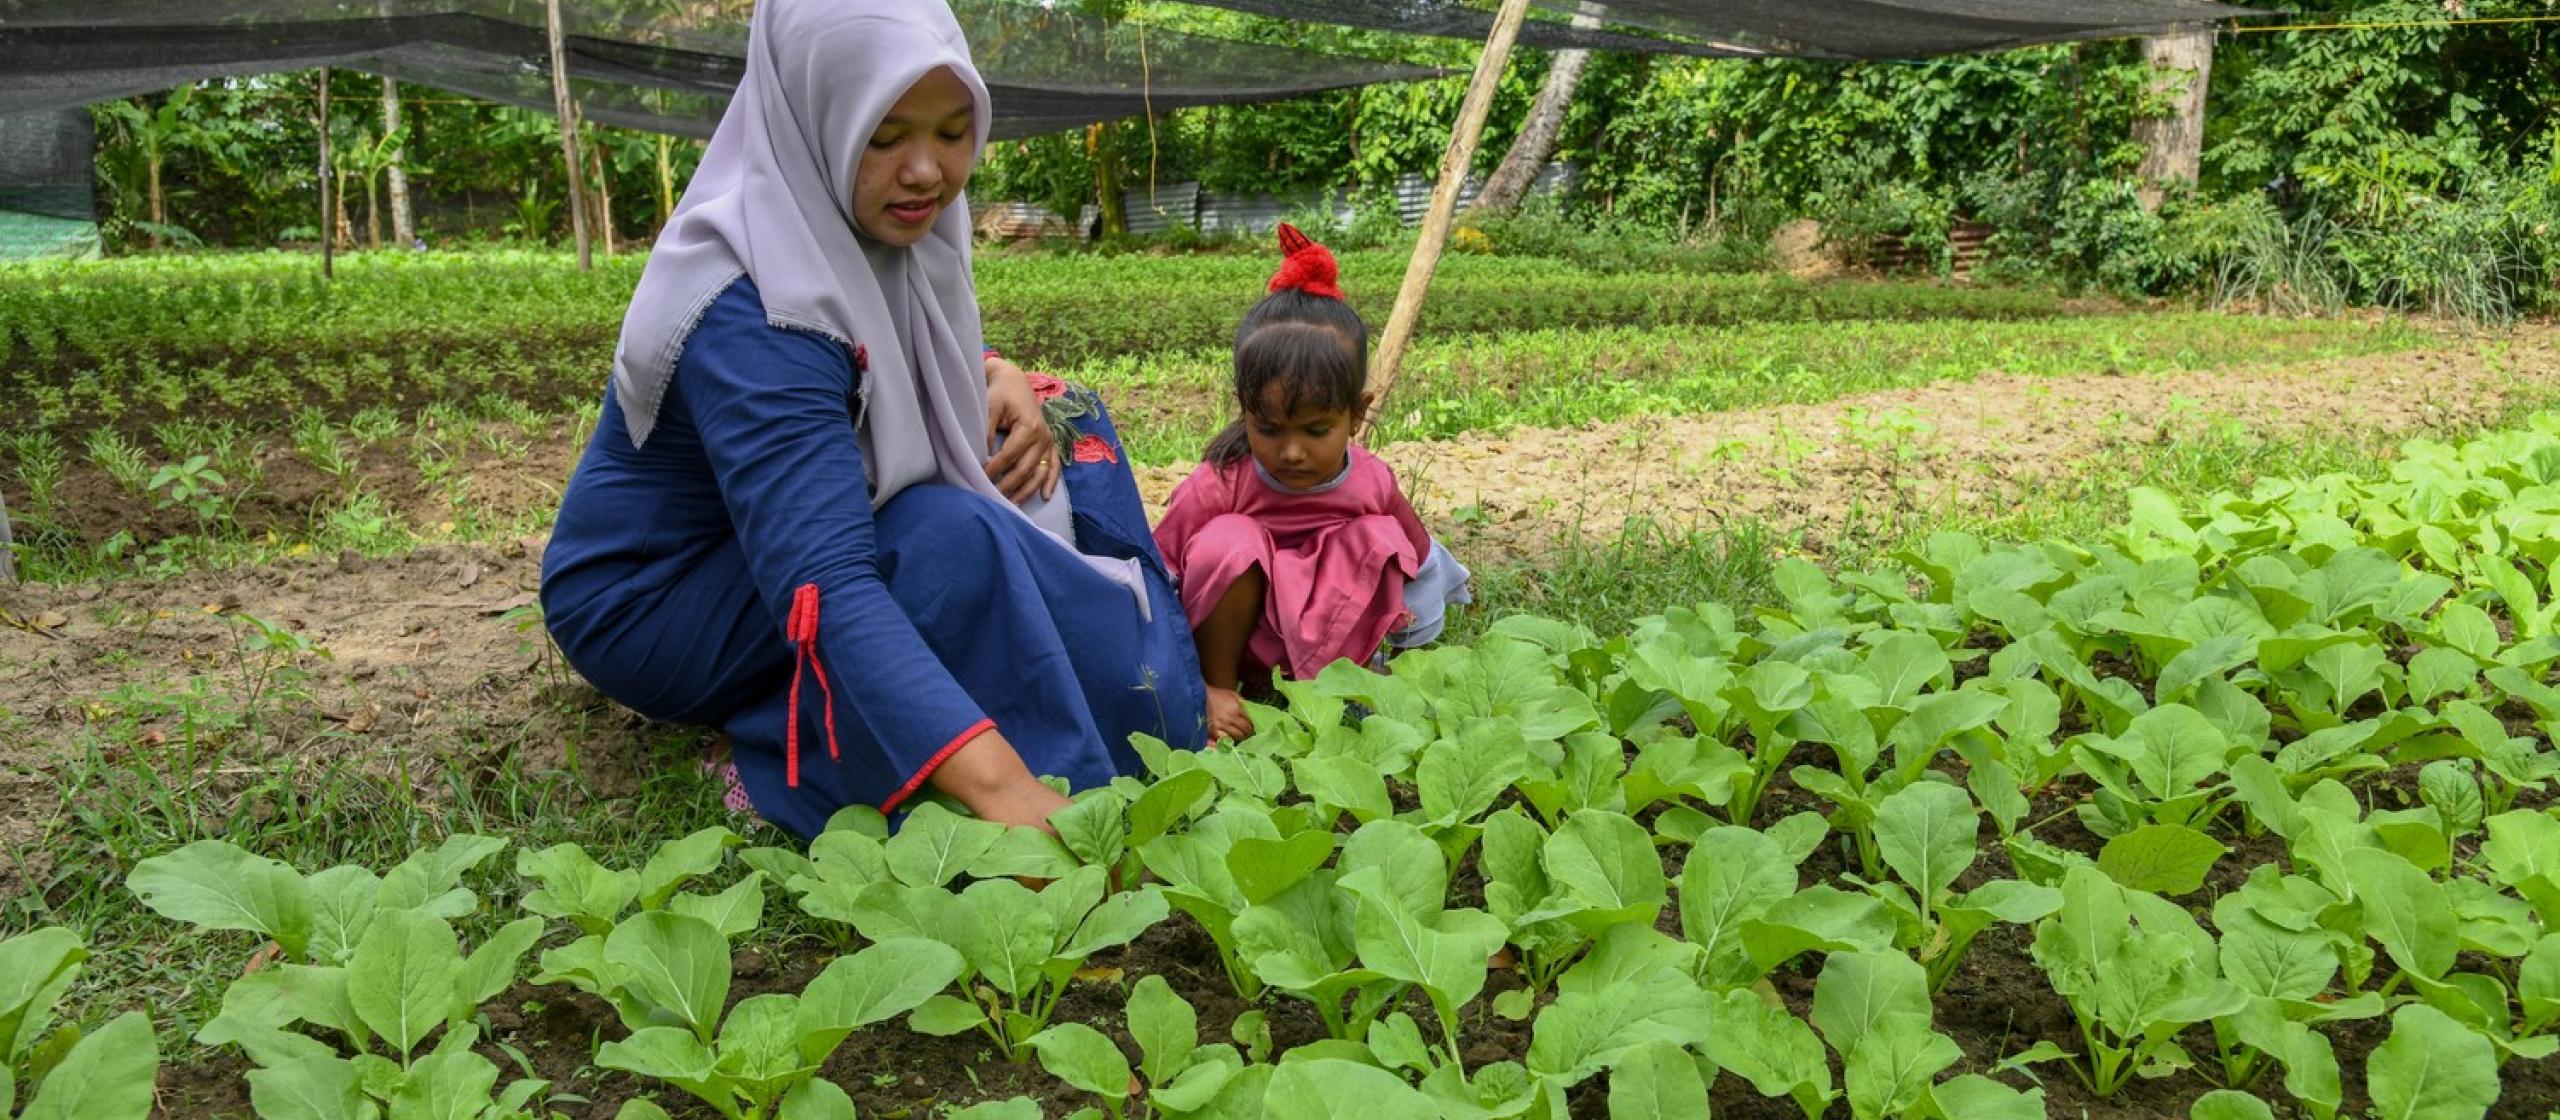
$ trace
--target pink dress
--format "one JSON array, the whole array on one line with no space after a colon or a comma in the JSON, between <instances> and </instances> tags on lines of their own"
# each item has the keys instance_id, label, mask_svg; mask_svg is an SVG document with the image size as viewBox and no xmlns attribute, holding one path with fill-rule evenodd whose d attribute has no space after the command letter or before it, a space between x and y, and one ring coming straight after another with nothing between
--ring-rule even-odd
<instances>
[{"instance_id":1,"label":"pink dress","mask_svg":"<svg viewBox=\"0 0 2560 1120\"><path fill-rule=\"evenodd\" d=\"M1399 488L1391 467L1360 448L1352 447L1342 477L1308 491L1290 491L1271 480L1250 458L1226 467L1206 463L1175 490L1155 538L1178 583L1180 599L1196 630L1242 574L1259 565L1268 579L1263 618L1248 641L1247 656L1253 670L1283 669L1292 679L1310 679L1335 660L1365 662L1397 631L1413 620L1404 598L1406 583L1422 571L1434 548L1428 532Z\"/></svg>"}]
</instances>

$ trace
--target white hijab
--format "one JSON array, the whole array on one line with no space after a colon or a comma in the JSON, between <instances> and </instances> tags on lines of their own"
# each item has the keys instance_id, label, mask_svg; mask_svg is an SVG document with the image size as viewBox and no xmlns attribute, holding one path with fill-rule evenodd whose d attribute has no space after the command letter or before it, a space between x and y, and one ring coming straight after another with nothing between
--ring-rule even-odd
<instances>
[{"instance_id":1,"label":"white hijab","mask_svg":"<svg viewBox=\"0 0 2560 1120\"><path fill-rule=\"evenodd\" d=\"M983 338L970 264L971 223L964 198L944 210L925 239L909 249L884 245L858 233L850 218L858 164L879 124L912 86L938 68L957 74L974 97L977 147L984 148L993 112L961 29L944 0L760 0L753 13L745 74L670 222L662 232L627 313L613 368L616 391L635 446L646 442L687 339L709 305L742 275L753 278L771 324L863 346L869 365L860 375L856 433L864 452L875 510L912 484L935 483L962 487L1017 509L1064 544L1074 537L1067 493L1015 508L988 479ZM1095 566L1146 600L1134 563L1086 558Z\"/></svg>"}]
</instances>

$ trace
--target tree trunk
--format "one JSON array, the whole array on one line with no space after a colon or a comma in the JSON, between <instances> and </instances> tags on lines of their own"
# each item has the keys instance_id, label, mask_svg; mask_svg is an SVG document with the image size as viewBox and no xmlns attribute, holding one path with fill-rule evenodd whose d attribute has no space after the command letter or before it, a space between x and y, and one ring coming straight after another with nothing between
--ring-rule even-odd
<instances>
[{"instance_id":1,"label":"tree trunk","mask_svg":"<svg viewBox=\"0 0 2560 1120\"><path fill-rule=\"evenodd\" d=\"M156 227L165 227L167 223L162 174L164 160L159 152L155 141L152 150L147 153L149 202L152 222ZM155 228L151 234L150 240L154 247L163 246L163 240L160 230Z\"/></svg>"},{"instance_id":2,"label":"tree trunk","mask_svg":"<svg viewBox=\"0 0 2560 1120\"><path fill-rule=\"evenodd\" d=\"M351 250L355 248L354 229L346 202L348 173L343 169L338 169L336 173L337 182L335 190L336 210L330 235L335 243L344 248Z\"/></svg>"},{"instance_id":3,"label":"tree trunk","mask_svg":"<svg viewBox=\"0 0 2560 1120\"><path fill-rule=\"evenodd\" d=\"M0 586L13 584L16 580L12 533L4 496L0 496Z\"/></svg>"},{"instance_id":4,"label":"tree trunk","mask_svg":"<svg viewBox=\"0 0 2560 1120\"><path fill-rule=\"evenodd\" d=\"M2141 201L2146 208L2156 209L2172 185L2192 185L2198 181L2208 92L2214 52L2215 32L2210 29L2143 40L2144 56L2153 73L2151 91L2166 103L2162 115L2135 121L2134 138L2146 151L2139 170Z\"/></svg>"},{"instance_id":5,"label":"tree trunk","mask_svg":"<svg viewBox=\"0 0 2560 1120\"><path fill-rule=\"evenodd\" d=\"M592 255L585 202L584 174L577 146L577 113L569 87L565 51L565 33L562 21L560 0L546 0L546 16L551 80L559 126L569 196L568 200L580 271L592 270Z\"/></svg>"},{"instance_id":6,"label":"tree trunk","mask_svg":"<svg viewBox=\"0 0 2560 1120\"><path fill-rule=\"evenodd\" d=\"M330 138L330 69L324 66L319 70L318 125L319 155L318 177L320 184L321 206L319 239L321 246L324 279L334 279L333 192L334 176Z\"/></svg>"},{"instance_id":7,"label":"tree trunk","mask_svg":"<svg viewBox=\"0 0 2560 1120\"><path fill-rule=\"evenodd\" d=\"M1128 231L1128 218L1122 185L1122 169L1114 146L1113 125L1097 123L1088 133L1089 150L1094 169L1098 209L1103 236L1125 235Z\"/></svg>"},{"instance_id":8,"label":"tree trunk","mask_svg":"<svg viewBox=\"0 0 2560 1120\"><path fill-rule=\"evenodd\" d=\"M656 163L658 194L658 224L661 229L671 220L675 201L671 153L672 137L660 132L656 138Z\"/></svg>"},{"instance_id":9,"label":"tree trunk","mask_svg":"<svg viewBox=\"0 0 2560 1120\"><path fill-rule=\"evenodd\" d=\"M606 256L614 256L616 249L612 210L612 199L602 143L598 141L589 145L592 160L597 210L595 227L600 233L602 250Z\"/></svg>"},{"instance_id":10,"label":"tree trunk","mask_svg":"<svg viewBox=\"0 0 2560 1120\"><path fill-rule=\"evenodd\" d=\"M387 169L388 189L394 239L399 247L406 248L416 243L416 228L405 164L405 139L391 152ZM397 133L402 126L402 109L396 81L386 76L383 81L383 125L386 137Z\"/></svg>"},{"instance_id":11,"label":"tree trunk","mask_svg":"<svg viewBox=\"0 0 2560 1120\"><path fill-rule=\"evenodd\" d=\"M1518 135L1470 209L1477 214L1507 214L1517 210L1553 156L1576 91L1589 61L1589 51L1568 49L1557 53ZM1572 22L1577 28L1598 28L1602 9L1599 4L1583 3Z\"/></svg>"},{"instance_id":12,"label":"tree trunk","mask_svg":"<svg viewBox=\"0 0 2560 1120\"><path fill-rule=\"evenodd\" d=\"M382 243L379 197L380 191L378 177L369 173L365 176L367 231L367 244L369 249L380 250Z\"/></svg>"}]
</instances>

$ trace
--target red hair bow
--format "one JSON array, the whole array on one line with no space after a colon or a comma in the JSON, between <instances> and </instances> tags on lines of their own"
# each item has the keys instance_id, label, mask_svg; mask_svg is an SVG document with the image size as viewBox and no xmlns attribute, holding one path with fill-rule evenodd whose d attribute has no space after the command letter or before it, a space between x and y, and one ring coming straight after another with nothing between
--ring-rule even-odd
<instances>
[{"instance_id":1,"label":"red hair bow","mask_svg":"<svg viewBox=\"0 0 2560 1120\"><path fill-rule=\"evenodd\" d=\"M1312 240L1292 225L1284 223L1279 226L1279 240L1285 255L1284 262L1271 280L1268 290L1273 293L1294 289L1313 296L1338 300L1346 298L1338 282L1339 272L1337 262L1330 250Z\"/></svg>"}]
</instances>

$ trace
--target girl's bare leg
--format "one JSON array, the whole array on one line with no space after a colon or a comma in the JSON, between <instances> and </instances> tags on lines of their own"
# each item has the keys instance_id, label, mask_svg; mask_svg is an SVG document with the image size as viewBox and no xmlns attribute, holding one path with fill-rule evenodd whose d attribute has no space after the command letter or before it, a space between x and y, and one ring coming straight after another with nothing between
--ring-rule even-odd
<instances>
[{"instance_id":1,"label":"girl's bare leg","mask_svg":"<svg viewBox=\"0 0 2560 1120\"><path fill-rule=\"evenodd\" d=\"M1195 640L1207 685L1210 729L1213 740L1241 741L1253 735L1253 725L1237 692L1241 667L1253 630L1262 618L1268 581L1258 564L1239 576L1207 618L1195 629Z\"/></svg>"}]
</instances>

